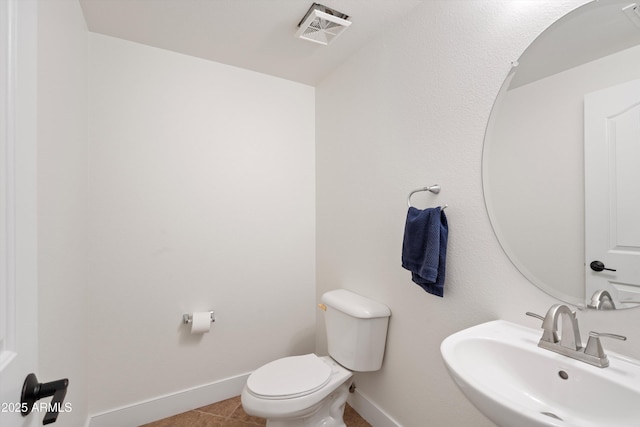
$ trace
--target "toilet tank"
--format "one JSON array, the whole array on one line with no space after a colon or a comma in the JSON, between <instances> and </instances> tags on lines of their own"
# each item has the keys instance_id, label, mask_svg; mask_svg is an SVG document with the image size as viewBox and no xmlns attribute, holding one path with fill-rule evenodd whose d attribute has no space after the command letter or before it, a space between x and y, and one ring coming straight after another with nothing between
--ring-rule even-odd
<instances>
[{"instance_id":1,"label":"toilet tank","mask_svg":"<svg viewBox=\"0 0 640 427\"><path fill-rule=\"evenodd\" d=\"M344 289L338 289L323 294L322 301L326 307L325 320L329 355L337 362L348 369L362 372L379 370L381 366L384 355L390 309L385 305Z\"/></svg>"}]
</instances>

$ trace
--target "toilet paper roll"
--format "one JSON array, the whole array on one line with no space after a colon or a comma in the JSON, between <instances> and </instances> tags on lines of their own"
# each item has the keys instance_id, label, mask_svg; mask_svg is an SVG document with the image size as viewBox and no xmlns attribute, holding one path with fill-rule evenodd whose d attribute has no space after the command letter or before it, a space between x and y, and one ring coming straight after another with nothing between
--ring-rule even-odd
<instances>
[{"instance_id":1,"label":"toilet paper roll","mask_svg":"<svg viewBox=\"0 0 640 427\"><path fill-rule=\"evenodd\" d=\"M211 323L211 313L207 312L194 312L192 315L191 330L191 334L197 334L206 333L210 331Z\"/></svg>"}]
</instances>

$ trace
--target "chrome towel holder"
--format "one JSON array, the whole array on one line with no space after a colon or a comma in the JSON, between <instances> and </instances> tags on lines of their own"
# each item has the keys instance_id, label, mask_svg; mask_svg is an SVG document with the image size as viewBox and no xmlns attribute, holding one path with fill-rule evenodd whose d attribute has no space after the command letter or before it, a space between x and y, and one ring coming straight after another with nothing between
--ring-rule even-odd
<instances>
[{"instance_id":1,"label":"chrome towel holder","mask_svg":"<svg viewBox=\"0 0 640 427\"><path fill-rule=\"evenodd\" d=\"M436 184L434 185L433 185L417 189L409 193L408 197L407 202L408 207L413 207L411 204L411 197L414 193L426 191L436 194L438 194L441 190L441 189L440 185ZM442 208L443 210L447 208L449 206L445 204Z\"/></svg>"}]
</instances>

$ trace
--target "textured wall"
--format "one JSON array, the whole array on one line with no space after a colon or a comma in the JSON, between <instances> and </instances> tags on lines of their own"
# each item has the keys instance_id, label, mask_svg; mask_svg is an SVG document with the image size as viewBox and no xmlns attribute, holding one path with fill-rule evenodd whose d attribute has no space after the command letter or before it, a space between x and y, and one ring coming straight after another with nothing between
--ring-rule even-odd
<instances>
[{"instance_id":1,"label":"textured wall","mask_svg":"<svg viewBox=\"0 0 640 427\"><path fill-rule=\"evenodd\" d=\"M523 314L527 311L543 313L555 300L531 285L508 261L493 233L484 205L481 178L481 161L484 131L494 100L511 64L533 39L553 21L585 1L427 1L410 16L367 46L319 85L316 93L317 219L317 293L342 286L387 304L392 310L385 364L380 372L356 375L356 386L404 426L491 426L491 422L472 407L450 379L441 359L439 344L448 334L478 323L500 318L537 328L538 321ZM443 187L439 195L425 194L412 199L419 208L446 203L450 228L445 293L443 300L428 294L410 281L410 273L401 268L400 259L407 195L412 189L438 183ZM630 335L627 343L608 343L609 348L640 356L640 333L634 326L640 314L634 310L616 313L579 313L583 334L598 329ZM327 350L322 325L318 322L318 351Z\"/></svg>"}]
</instances>

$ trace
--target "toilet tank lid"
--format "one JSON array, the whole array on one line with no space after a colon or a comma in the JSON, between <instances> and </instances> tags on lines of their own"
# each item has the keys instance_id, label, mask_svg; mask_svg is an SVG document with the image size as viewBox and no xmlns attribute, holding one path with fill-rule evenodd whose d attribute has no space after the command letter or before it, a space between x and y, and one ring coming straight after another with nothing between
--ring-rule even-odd
<instances>
[{"instance_id":1,"label":"toilet tank lid","mask_svg":"<svg viewBox=\"0 0 640 427\"><path fill-rule=\"evenodd\" d=\"M370 318L389 317L391 314L390 310L386 305L344 289L340 289L327 292L321 297L324 304L351 316L358 318Z\"/></svg>"}]
</instances>

